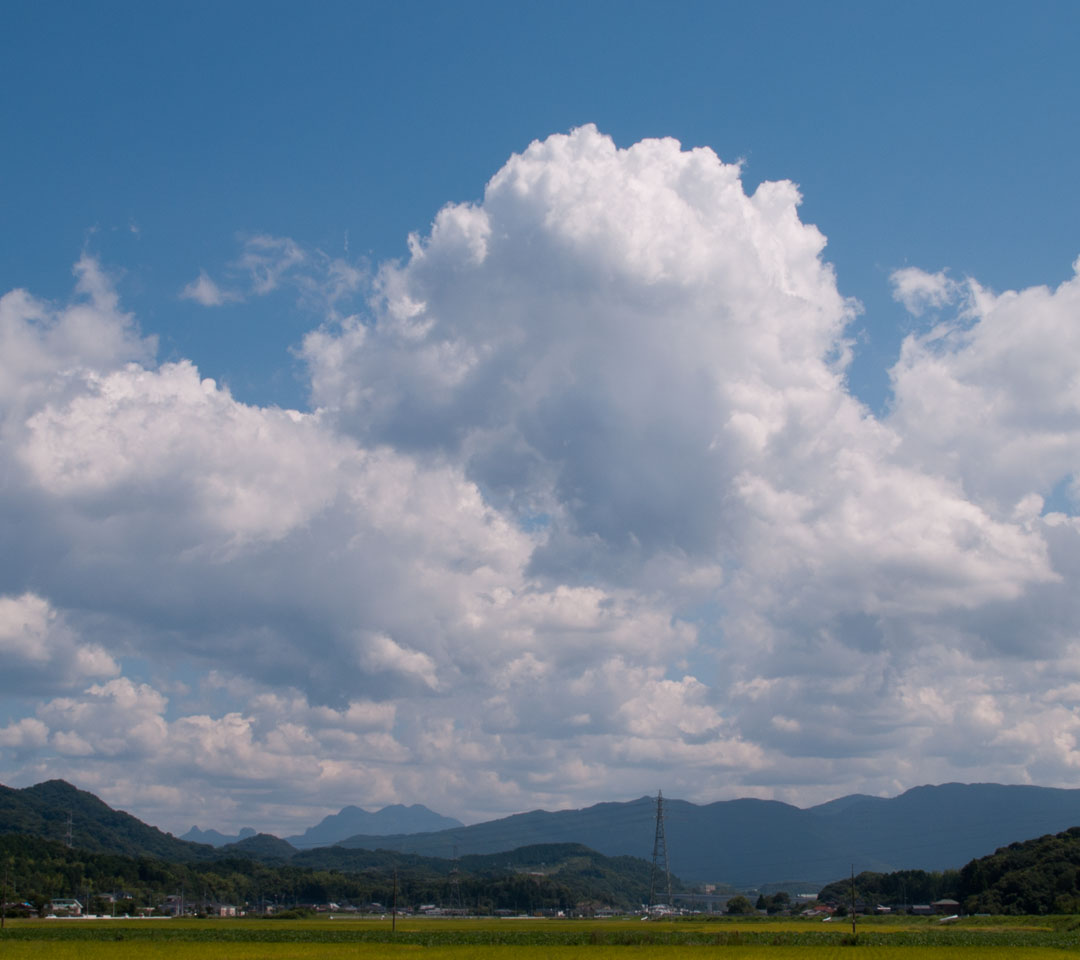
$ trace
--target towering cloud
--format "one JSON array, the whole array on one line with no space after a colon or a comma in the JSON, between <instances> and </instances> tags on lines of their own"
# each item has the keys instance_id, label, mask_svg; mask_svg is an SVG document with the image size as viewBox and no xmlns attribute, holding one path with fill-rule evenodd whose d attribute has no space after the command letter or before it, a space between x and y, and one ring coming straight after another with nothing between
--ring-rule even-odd
<instances>
[{"instance_id":1,"label":"towering cloud","mask_svg":"<svg viewBox=\"0 0 1080 960\"><path fill-rule=\"evenodd\" d=\"M752 792L803 801L947 778L1067 781L1077 762L1076 520L1043 507L1076 476L1075 282L996 296L975 284L907 268L893 276L897 298L922 318L892 371L895 394L888 416L875 417L847 390L848 327L857 307L839 294L819 230L800 221L792 183L764 183L747 196L739 167L665 139L620 149L591 126L535 143L491 178L481 203L446 206L403 262L381 265L358 312L343 309L363 274L277 237L248 241L238 267L251 273L251 296L269 294L287 278L329 317L304 339L312 412L244 405L188 362L158 364L96 262L81 261L75 301L57 308L16 290L0 300L0 528L21 551L0 561L0 646L31 677L50 676L35 702L10 693L7 726L0 726L0 780L63 774L176 828L216 819L229 802L260 803L264 826L295 830L343 803L422 800L463 817L665 790L699 800ZM185 295L209 306L222 301L204 273Z\"/></svg>"}]
</instances>

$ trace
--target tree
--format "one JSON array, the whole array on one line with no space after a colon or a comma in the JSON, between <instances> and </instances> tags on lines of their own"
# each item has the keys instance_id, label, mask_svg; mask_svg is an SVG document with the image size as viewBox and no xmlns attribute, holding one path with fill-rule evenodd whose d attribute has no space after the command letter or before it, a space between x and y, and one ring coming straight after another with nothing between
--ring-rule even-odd
<instances>
[{"instance_id":1,"label":"tree","mask_svg":"<svg viewBox=\"0 0 1080 960\"><path fill-rule=\"evenodd\" d=\"M730 915L749 915L753 913L754 909L749 900L744 895L738 895L731 898L727 903L727 913Z\"/></svg>"},{"instance_id":2,"label":"tree","mask_svg":"<svg viewBox=\"0 0 1080 960\"><path fill-rule=\"evenodd\" d=\"M790 895L785 891L779 891L766 899L765 908L769 914L774 914L783 912L789 909L791 904Z\"/></svg>"}]
</instances>

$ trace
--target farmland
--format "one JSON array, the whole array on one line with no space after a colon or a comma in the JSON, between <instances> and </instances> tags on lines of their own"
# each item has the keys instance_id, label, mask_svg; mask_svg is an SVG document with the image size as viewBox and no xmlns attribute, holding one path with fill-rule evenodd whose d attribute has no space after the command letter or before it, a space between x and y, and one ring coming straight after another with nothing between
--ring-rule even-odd
<instances>
[{"instance_id":1,"label":"farmland","mask_svg":"<svg viewBox=\"0 0 1080 960\"><path fill-rule=\"evenodd\" d=\"M335 960L346 957L364 960L393 960L421 952L425 960L569 960L584 956L602 960L703 960L720 947L726 960L847 958L852 950L867 960L929 960L940 956L1028 960L1053 957L1080 945L1080 917L971 918L946 926L919 918L861 920L853 943L849 926L782 919L702 919L647 923L639 920L459 919L400 919L395 933L387 919L89 921L26 920L10 922L0 936L5 960L47 956L52 960L143 960Z\"/></svg>"},{"instance_id":2,"label":"farmland","mask_svg":"<svg viewBox=\"0 0 1080 960\"><path fill-rule=\"evenodd\" d=\"M48 960L141 960L146 957L155 960L326 960L401 960L417 949L404 946L382 945L361 948L346 944L303 943L246 943L225 945L211 942L174 942L148 944L130 942L115 944L101 942L91 944L65 943L48 945ZM859 949L858 955L866 960L910 960L948 957L975 960L1047 960L1061 952L1047 947L1014 948L979 946L951 948L938 947L916 948L892 946L869 946ZM457 946L432 948L423 953L424 960L574 960L582 956L583 947L477 947ZM764 955L772 960L829 960L851 956L842 946L773 947ZM634 960L675 960L675 953L683 960L703 960L712 955L705 947L653 947L634 950ZM44 955L41 943L22 942L9 945L4 954L13 960L36 960ZM758 947L736 946L724 949L724 960L754 960L763 952ZM597 960L620 960L619 947L596 947L590 951Z\"/></svg>"}]
</instances>

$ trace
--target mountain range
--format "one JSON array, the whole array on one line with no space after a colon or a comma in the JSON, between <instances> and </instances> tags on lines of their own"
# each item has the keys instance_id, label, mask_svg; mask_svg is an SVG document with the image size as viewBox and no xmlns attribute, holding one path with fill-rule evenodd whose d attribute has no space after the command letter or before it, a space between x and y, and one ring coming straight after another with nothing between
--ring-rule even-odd
<instances>
[{"instance_id":1,"label":"mountain range","mask_svg":"<svg viewBox=\"0 0 1080 960\"><path fill-rule=\"evenodd\" d=\"M1080 790L1005 785L954 783L914 788L893 799L854 795L805 809L774 801L742 799L699 805L679 800L664 799L665 838L671 870L688 882L725 882L742 888L776 884L812 890L851 871L938 870L958 868L971 859L1011 842L1065 830L1080 823ZM646 797L624 803L603 803L583 809L553 812L535 811L451 830L389 837L355 836L341 842L344 847L381 848L432 856L490 852L528 844L579 842L607 855L624 854L650 859L655 837L656 800Z\"/></svg>"},{"instance_id":2,"label":"mountain range","mask_svg":"<svg viewBox=\"0 0 1080 960\"><path fill-rule=\"evenodd\" d=\"M805 809L774 801L742 799L700 805L664 798L664 833L671 871L690 883L717 882L744 888L782 884L790 891L809 892L851 871L938 870L955 868L998 847L1080 825L1080 790L989 784L949 784L914 788L893 799L853 795ZM601 803L580 810L534 811L467 826L418 806L374 813L348 808L287 841L261 833L218 847L173 837L60 780L18 790L0 786L0 833L25 833L63 842L70 827L73 847L188 862L232 855L278 861L295 859L311 867L328 869L348 858L345 850L383 850L448 859L498 853L535 844L582 843L604 855L651 858L656 832L656 803L653 798ZM366 833L338 839L340 832L355 822L388 824L402 814L421 818L405 822L454 823L450 828L385 835Z\"/></svg>"}]
</instances>

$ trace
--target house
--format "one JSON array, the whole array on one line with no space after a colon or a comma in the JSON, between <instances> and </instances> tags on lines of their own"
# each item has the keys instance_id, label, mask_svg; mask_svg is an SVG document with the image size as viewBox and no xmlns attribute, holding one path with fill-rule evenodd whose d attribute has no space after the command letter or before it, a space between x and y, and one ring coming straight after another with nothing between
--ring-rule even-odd
<instances>
[{"instance_id":1,"label":"house","mask_svg":"<svg viewBox=\"0 0 1080 960\"><path fill-rule=\"evenodd\" d=\"M950 915L958 913L960 905L958 901L946 898L946 899L937 900L930 904L933 912Z\"/></svg>"},{"instance_id":2,"label":"house","mask_svg":"<svg viewBox=\"0 0 1080 960\"><path fill-rule=\"evenodd\" d=\"M50 915L61 916L83 916L83 906L77 899L54 899L50 901Z\"/></svg>"},{"instance_id":3,"label":"house","mask_svg":"<svg viewBox=\"0 0 1080 960\"><path fill-rule=\"evenodd\" d=\"M165 902L159 905L158 909L161 914L174 917L181 916L186 908L182 897L178 895L171 895L166 898Z\"/></svg>"}]
</instances>

